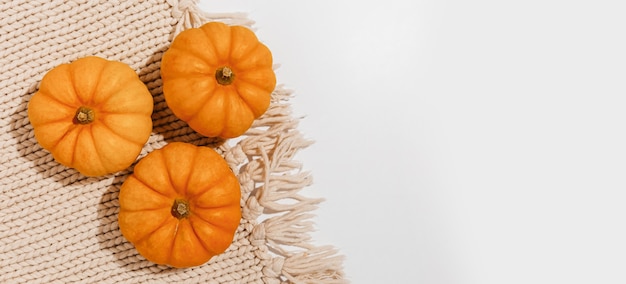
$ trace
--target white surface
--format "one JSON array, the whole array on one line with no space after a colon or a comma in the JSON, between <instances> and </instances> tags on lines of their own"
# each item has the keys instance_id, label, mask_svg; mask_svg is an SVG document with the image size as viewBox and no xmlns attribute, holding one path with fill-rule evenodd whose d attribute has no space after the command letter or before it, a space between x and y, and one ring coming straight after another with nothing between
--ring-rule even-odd
<instances>
[{"instance_id":1,"label":"white surface","mask_svg":"<svg viewBox=\"0 0 626 284\"><path fill-rule=\"evenodd\" d=\"M205 1L199 3L208 12L247 12L256 23L258 37L272 49L276 63L283 65L277 73L278 81L295 90L294 108L297 115L306 115L299 129L317 142L298 157L313 174L316 183L306 193L327 198L317 211L315 240L320 244L334 244L346 255L345 270L352 283L626 283L626 134L626 16L625 1L457 1L288 1Z\"/></svg>"}]
</instances>

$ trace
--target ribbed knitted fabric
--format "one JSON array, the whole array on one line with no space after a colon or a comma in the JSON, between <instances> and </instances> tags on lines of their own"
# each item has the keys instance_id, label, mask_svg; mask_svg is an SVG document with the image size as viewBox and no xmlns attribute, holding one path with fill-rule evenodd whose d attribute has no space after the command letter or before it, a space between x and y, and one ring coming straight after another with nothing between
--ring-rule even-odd
<instances>
[{"instance_id":1,"label":"ribbed knitted fabric","mask_svg":"<svg viewBox=\"0 0 626 284\"><path fill-rule=\"evenodd\" d=\"M270 108L243 137L226 141L200 136L172 114L163 98L159 69L161 56L177 33L187 28L196 27L208 21L218 21L252 27L253 22L241 14L210 14L199 11L194 1L158 0L128 1L35 1L17 0L0 2L0 283L312 283L345 283L342 267L343 259L332 246L319 247L311 244L312 214L320 200L302 196L300 190L311 183L311 177L293 157L301 149L310 144L297 129L298 120L292 116L289 103L290 91L279 85L274 92ZM240 180L242 192L241 202L243 217L232 244L226 252L197 267L181 269L158 265L145 260L121 234L117 223L119 188L132 169L101 177L89 178L59 164L36 141L27 114L27 104L45 73L56 66L89 55L123 62L135 69L154 97L153 132L138 159L170 142L177 141L213 147L223 155Z\"/></svg>"}]
</instances>

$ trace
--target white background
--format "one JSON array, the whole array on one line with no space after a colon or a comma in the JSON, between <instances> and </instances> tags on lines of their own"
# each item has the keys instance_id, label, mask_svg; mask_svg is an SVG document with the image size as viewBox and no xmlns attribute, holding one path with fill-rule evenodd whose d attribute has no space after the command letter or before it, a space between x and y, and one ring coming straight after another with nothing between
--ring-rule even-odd
<instances>
[{"instance_id":1,"label":"white background","mask_svg":"<svg viewBox=\"0 0 626 284\"><path fill-rule=\"evenodd\" d=\"M246 12L256 23L258 37L273 51L275 62L282 65L277 72L278 81L296 92L292 102L296 115L305 115L299 129L316 142L297 157L314 176L315 183L305 194L327 198L317 211L315 243L336 245L346 257L345 272L352 283L626 283L626 74L626 1L531 0L521 1L452 0L382 1L203 0L199 4L207 12Z\"/></svg>"}]
</instances>

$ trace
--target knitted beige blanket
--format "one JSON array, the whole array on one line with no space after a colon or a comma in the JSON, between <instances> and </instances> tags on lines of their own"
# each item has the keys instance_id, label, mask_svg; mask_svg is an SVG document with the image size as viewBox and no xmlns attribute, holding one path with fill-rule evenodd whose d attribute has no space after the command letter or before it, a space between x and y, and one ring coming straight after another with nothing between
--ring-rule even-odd
<instances>
[{"instance_id":1,"label":"knitted beige blanket","mask_svg":"<svg viewBox=\"0 0 626 284\"><path fill-rule=\"evenodd\" d=\"M47 0L43 1L0 1L0 232L0 283L322 283L345 283L342 268L343 259L332 246L316 246L311 243L312 213L321 200L304 197L299 191L311 183L311 178L293 158L298 151L310 144L297 129L298 120L291 115L289 102L290 92L279 85L273 94L270 108L245 135L237 139L222 141L201 136L175 117L167 107L163 97L159 69L161 57L175 35L184 29L212 21L250 26L254 23L241 14L210 14L199 11L194 1L158 0L128 1ZM242 219L233 242L228 250L201 266L185 269L178 269L154 264L144 259L120 233L117 221L119 187L133 169L98 178L88 178L55 162L50 153L40 147L35 139L27 115L27 104L44 74L55 66L92 55L126 63L135 69L154 97L153 131L140 157L175 140L213 147L222 154L239 178L242 191Z\"/></svg>"}]
</instances>

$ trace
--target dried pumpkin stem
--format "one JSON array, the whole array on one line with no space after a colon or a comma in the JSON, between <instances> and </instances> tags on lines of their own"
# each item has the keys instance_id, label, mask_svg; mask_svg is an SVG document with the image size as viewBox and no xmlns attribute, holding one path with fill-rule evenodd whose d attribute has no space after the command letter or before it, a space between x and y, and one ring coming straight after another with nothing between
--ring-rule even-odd
<instances>
[{"instance_id":1,"label":"dried pumpkin stem","mask_svg":"<svg viewBox=\"0 0 626 284\"><path fill-rule=\"evenodd\" d=\"M186 218L189 216L190 212L189 203L185 200L180 199L176 199L173 204L171 210L171 214L178 219Z\"/></svg>"},{"instance_id":2,"label":"dried pumpkin stem","mask_svg":"<svg viewBox=\"0 0 626 284\"><path fill-rule=\"evenodd\" d=\"M218 68L216 71L215 76L218 83L222 85L228 85L233 83L235 76L235 75L232 70L232 69L227 66L223 66L225 67Z\"/></svg>"},{"instance_id":3,"label":"dried pumpkin stem","mask_svg":"<svg viewBox=\"0 0 626 284\"><path fill-rule=\"evenodd\" d=\"M83 124L88 124L94 121L95 119L95 113L93 109L84 106L80 106L77 110L74 118L76 123Z\"/></svg>"}]
</instances>

